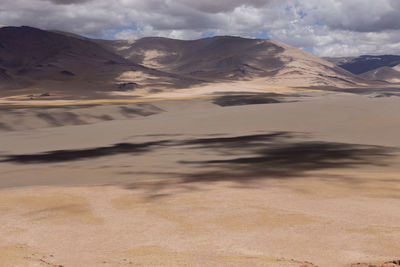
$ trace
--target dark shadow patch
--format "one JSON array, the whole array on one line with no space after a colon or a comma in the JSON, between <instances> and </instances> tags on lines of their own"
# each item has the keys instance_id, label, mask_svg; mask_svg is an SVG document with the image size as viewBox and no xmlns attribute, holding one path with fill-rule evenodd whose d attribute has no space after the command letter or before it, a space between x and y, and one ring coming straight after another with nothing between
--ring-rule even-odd
<instances>
[{"instance_id":1,"label":"dark shadow patch","mask_svg":"<svg viewBox=\"0 0 400 267\"><path fill-rule=\"evenodd\" d=\"M260 95L231 95L227 96L224 96L214 99L213 103L220 106L224 107L229 106L250 105L261 104L269 104L282 103L279 100L272 98Z\"/></svg>"},{"instance_id":2,"label":"dark shadow patch","mask_svg":"<svg viewBox=\"0 0 400 267\"><path fill-rule=\"evenodd\" d=\"M150 116L156 114L156 113L142 109L138 108L132 108L124 107L120 107L120 110L123 115L128 116L136 115L143 116Z\"/></svg>"},{"instance_id":3,"label":"dark shadow patch","mask_svg":"<svg viewBox=\"0 0 400 267\"><path fill-rule=\"evenodd\" d=\"M114 119L112 116L108 115L102 115L98 116L93 116L94 118L105 121L109 121Z\"/></svg>"},{"instance_id":4,"label":"dark shadow patch","mask_svg":"<svg viewBox=\"0 0 400 267\"><path fill-rule=\"evenodd\" d=\"M18 155L6 155L1 162L26 163L54 163L97 158L125 154L140 155L165 148L181 149L187 151L182 154L186 160L189 155L206 156L206 160L196 161L179 161L180 165L184 163L186 171L174 173L159 171L152 169L147 170L140 175L154 175L158 177L172 177L181 179L178 183L184 184L196 182L232 181L240 183L246 183L250 181L265 179L288 179L310 175L308 172L335 169L354 168L364 166L386 166L389 159L395 157L399 151L395 148L378 146L319 141L315 142L298 141L299 134L287 132L274 132L276 133L227 137L218 137L181 140L165 140L141 143L121 143L110 146L76 150L59 150L36 154ZM139 175L139 173L133 172L116 173L122 175ZM349 178L344 178L350 182Z\"/></svg>"},{"instance_id":5,"label":"dark shadow patch","mask_svg":"<svg viewBox=\"0 0 400 267\"><path fill-rule=\"evenodd\" d=\"M139 87L140 87L137 83L131 82L127 82L129 83L122 83L118 84L118 90L121 91L132 91Z\"/></svg>"},{"instance_id":6,"label":"dark shadow patch","mask_svg":"<svg viewBox=\"0 0 400 267\"><path fill-rule=\"evenodd\" d=\"M11 127L4 123L0 122L0 130L8 131L12 131L13 129Z\"/></svg>"},{"instance_id":7,"label":"dark shadow patch","mask_svg":"<svg viewBox=\"0 0 400 267\"><path fill-rule=\"evenodd\" d=\"M86 124L86 122L82 121L79 117L79 116L71 112L64 112L60 114L59 115L60 120L68 124L79 125Z\"/></svg>"},{"instance_id":8,"label":"dark shadow patch","mask_svg":"<svg viewBox=\"0 0 400 267\"><path fill-rule=\"evenodd\" d=\"M49 92L44 93L40 94L40 97L47 97L51 96Z\"/></svg>"},{"instance_id":9,"label":"dark shadow patch","mask_svg":"<svg viewBox=\"0 0 400 267\"><path fill-rule=\"evenodd\" d=\"M287 132L274 132L276 133L253 135L248 135L232 137L223 137L207 138L188 140L182 142L181 145L196 145L200 148L222 148L226 149L243 148L247 150L253 147L257 147L266 143L281 141L284 139L293 138L295 134Z\"/></svg>"},{"instance_id":10,"label":"dark shadow patch","mask_svg":"<svg viewBox=\"0 0 400 267\"><path fill-rule=\"evenodd\" d=\"M232 181L245 184L250 181L265 179L288 179L307 176L310 172L323 170L353 168L364 166L386 166L388 160L395 156L398 150L394 148L378 146L318 141L314 142L297 141L293 139L300 135L287 132L278 132L269 134L214 138L206 138L171 142L170 145L175 147L182 146L187 149L206 150L208 155L211 150L215 155L216 159L200 161L179 161L183 165L192 166L191 170L183 173L154 172L140 173L151 175L180 178L180 183ZM138 175L134 171L131 175Z\"/></svg>"},{"instance_id":11,"label":"dark shadow patch","mask_svg":"<svg viewBox=\"0 0 400 267\"><path fill-rule=\"evenodd\" d=\"M374 87L354 88L344 88L346 89L329 86L312 86L308 88L309 89L313 89L323 91L330 91L334 92L347 93L361 95L382 94L399 94L400 92L400 87ZM302 89L308 89L306 88L302 87L298 87L297 88Z\"/></svg>"},{"instance_id":12,"label":"dark shadow patch","mask_svg":"<svg viewBox=\"0 0 400 267\"><path fill-rule=\"evenodd\" d=\"M127 138L140 137L174 137L181 136L184 134L180 134L176 133L177 134L155 134L139 135L134 135Z\"/></svg>"},{"instance_id":13,"label":"dark shadow patch","mask_svg":"<svg viewBox=\"0 0 400 267\"><path fill-rule=\"evenodd\" d=\"M83 121L79 118L79 116L71 112L67 112L57 113L53 115L47 113L41 112L36 115L36 116L41 119L46 121L46 122L52 126L57 127L67 125L82 125L87 123Z\"/></svg>"},{"instance_id":14,"label":"dark shadow patch","mask_svg":"<svg viewBox=\"0 0 400 267\"><path fill-rule=\"evenodd\" d=\"M107 65L115 65L119 64L119 63L113 60L109 60L104 63Z\"/></svg>"},{"instance_id":15,"label":"dark shadow patch","mask_svg":"<svg viewBox=\"0 0 400 267\"><path fill-rule=\"evenodd\" d=\"M378 98L393 97L391 96L396 97L400 97L400 91L398 94L394 93L385 93L379 94L373 97Z\"/></svg>"},{"instance_id":16,"label":"dark shadow patch","mask_svg":"<svg viewBox=\"0 0 400 267\"><path fill-rule=\"evenodd\" d=\"M183 162L181 163L196 165L203 169L212 167L213 171L208 171L191 174L185 180L186 182L199 181L214 181L227 180L244 181L253 179L268 178L288 178L302 176L307 172L326 169L345 168L350 168L365 165L384 165L384 160L392 156L393 149L383 147L362 145L327 142L292 142L288 143L275 142L267 144L248 147L248 155L241 157L234 157L229 159L192 162Z\"/></svg>"},{"instance_id":17,"label":"dark shadow patch","mask_svg":"<svg viewBox=\"0 0 400 267\"><path fill-rule=\"evenodd\" d=\"M109 156L123 154L137 154L147 152L152 148L168 143L168 141L159 141L157 142L150 142L138 144L128 143L122 143L116 144L112 146L78 150L60 150L47 152L39 154L16 155L12 155L6 156L6 159L0 162L28 163L50 163L65 162L79 160L90 159Z\"/></svg>"},{"instance_id":18,"label":"dark shadow patch","mask_svg":"<svg viewBox=\"0 0 400 267\"><path fill-rule=\"evenodd\" d=\"M52 126L58 127L64 125L58 121L55 117L47 113L45 113L41 112L36 115L39 119L41 119L45 121Z\"/></svg>"},{"instance_id":19,"label":"dark shadow patch","mask_svg":"<svg viewBox=\"0 0 400 267\"><path fill-rule=\"evenodd\" d=\"M120 111L124 116L129 117L135 116L137 115L142 116L144 117L154 115L162 112L165 111L153 105L147 104L138 104L133 107L128 107L124 106L120 107Z\"/></svg>"}]
</instances>

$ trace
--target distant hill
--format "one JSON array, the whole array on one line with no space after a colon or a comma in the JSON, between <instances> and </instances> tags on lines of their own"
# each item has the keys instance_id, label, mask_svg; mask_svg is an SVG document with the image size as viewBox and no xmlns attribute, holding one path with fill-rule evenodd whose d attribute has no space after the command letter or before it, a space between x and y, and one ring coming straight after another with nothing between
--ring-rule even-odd
<instances>
[{"instance_id":1,"label":"distant hill","mask_svg":"<svg viewBox=\"0 0 400 267\"><path fill-rule=\"evenodd\" d=\"M43 88L42 90L77 91L81 94L89 95L98 91L108 91L117 90L124 82L123 73L128 76L132 73L140 77L140 81L144 84L151 80L151 85L157 86L157 82L170 82L178 86L187 86L187 82L168 74L139 65L105 49L101 46L84 38L78 38L54 32L28 27L5 27L0 29L0 61L1 75L0 86L7 89L9 85L1 80L11 80L19 81L22 87Z\"/></svg>"},{"instance_id":2,"label":"distant hill","mask_svg":"<svg viewBox=\"0 0 400 267\"><path fill-rule=\"evenodd\" d=\"M132 61L137 62L146 66L160 69L169 72L181 74L187 76L192 76L204 78L208 80L223 79L237 79L246 77L261 76L267 76L272 74L284 66L278 55L282 53L285 49L271 42L234 37L222 36L191 41L186 41L163 38L143 38L131 43L128 41L101 41L102 44L121 56Z\"/></svg>"},{"instance_id":3,"label":"distant hill","mask_svg":"<svg viewBox=\"0 0 400 267\"><path fill-rule=\"evenodd\" d=\"M368 72L362 74L361 76L366 79L380 81L384 81L392 83L400 83L400 64L393 67L386 67L388 66L378 68Z\"/></svg>"},{"instance_id":4,"label":"distant hill","mask_svg":"<svg viewBox=\"0 0 400 267\"><path fill-rule=\"evenodd\" d=\"M144 38L136 40L117 41L97 40L96 42L113 52L131 61L153 68L187 77L200 79L210 82L243 80L264 79L266 83L271 84L290 86L355 86L366 81L338 67L333 64L301 50L281 43L269 40L250 39L228 36L218 36L216 37L187 41L155 37Z\"/></svg>"},{"instance_id":5,"label":"distant hill","mask_svg":"<svg viewBox=\"0 0 400 267\"><path fill-rule=\"evenodd\" d=\"M396 55L384 55L378 56L365 55L358 57L353 57L331 58L323 58L350 72L354 74L361 74L377 69L381 67L393 67L400 64L400 56Z\"/></svg>"}]
</instances>

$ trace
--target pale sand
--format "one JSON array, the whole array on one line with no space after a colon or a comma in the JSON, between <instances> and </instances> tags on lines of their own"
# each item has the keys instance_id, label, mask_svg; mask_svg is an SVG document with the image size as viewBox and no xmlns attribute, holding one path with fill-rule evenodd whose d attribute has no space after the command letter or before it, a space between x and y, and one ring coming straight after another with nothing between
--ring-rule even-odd
<instances>
[{"instance_id":1,"label":"pale sand","mask_svg":"<svg viewBox=\"0 0 400 267\"><path fill-rule=\"evenodd\" d=\"M216 147L202 148L191 145L178 145L184 141L263 134L279 131L291 132L294 136L285 142L320 141L400 148L400 98L378 98L330 93L303 99L296 103L226 107L215 106L206 99L179 101L161 101L150 103L165 111L148 117L138 116L92 124L0 132L2 143L0 155L37 154L47 151L109 147L121 142L139 144L164 140L173 140L173 145L157 147L146 152L130 153L71 161L32 163L0 162L0 256L0 261L6 266L183 266L300 266L305 260L321 266L346 266L358 262L381 262L398 259L400 255L400 199L398 195L400 166L398 152L394 149L386 160L372 153L368 165L344 166L339 159L335 168L320 167L296 174L289 172L291 165L283 165L288 174L265 172L263 177L235 177L236 173L225 170L227 176L206 181L187 178L210 168L182 163L182 161L205 161L250 156L244 147ZM117 107L104 105L96 108L116 118ZM86 115L87 109L76 113Z\"/></svg>"},{"instance_id":2,"label":"pale sand","mask_svg":"<svg viewBox=\"0 0 400 267\"><path fill-rule=\"evenodd\" d=\"M129 262L141 266L181 266L187 264L197 266L299 266L301 261L310 261L321 266L348 266L353 262L386 261L398 257L400 232L398 208L400 204L400 199L386 197L384 192L379 196L370 197L363 192L355 192L343 185L315 180L299 179L292 184L273 181L254 183L243 188L234 183L220 183L208 185L203 183L176 186L172 183L157 191L157 196L152 196L154 183L131 184L130 186L80 187L67 188L53 187L18 189L3 191L0 198L1 202L2 239L0 249L2 262L10 256L10 247L15 256L9 259L10 263L36 262L37 255L51 263L66 266L129 266ZM30 251L37 251L33 258Z\"/></svg>"}]
</instances>

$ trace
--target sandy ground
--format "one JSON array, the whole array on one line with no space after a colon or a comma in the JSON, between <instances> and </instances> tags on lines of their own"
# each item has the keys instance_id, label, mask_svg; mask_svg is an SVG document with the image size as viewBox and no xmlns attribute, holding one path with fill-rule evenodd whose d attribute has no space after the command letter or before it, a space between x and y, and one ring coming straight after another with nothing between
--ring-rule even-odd
<instances>
[{"instance_id":1,"label":"sandy ground","mask_svg":"<svg viewBox=\"0 0 400 267\"><path fill-rule=\"evenodd\" d=\"M283 266L301 266L305 261L320 266L346 266L365 262L379 264L400 258L400 174L400 98L332 93L325 93L292 98L286 103L218 107L208 99L201 99L146 102L146 106L130 103L72 108L36 107L1 110L1 122L9 127L0 131L0 260L3 266ZM73 113L82 123L71 123L63 117L65 112ZM38 125L31 120L44 120L37 113L50 114L57 123L50 119ZM113 120L89 120L90 115L100 114L111 116ZM124 116L120 111L129 109L131 116Z\"/></svg>"}]
</instances>

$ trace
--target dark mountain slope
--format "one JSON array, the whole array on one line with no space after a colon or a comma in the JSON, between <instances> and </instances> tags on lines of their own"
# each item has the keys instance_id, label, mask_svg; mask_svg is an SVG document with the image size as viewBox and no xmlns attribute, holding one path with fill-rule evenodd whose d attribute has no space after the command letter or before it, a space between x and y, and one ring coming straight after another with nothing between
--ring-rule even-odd
<instances>
[{"instance_id":1,"label":"dark mountain slope","mask_svg":"<svg viewBox=\"0 0 400 267\"><path fill-rule=\"evenodd\" d=\"M394 55L383 55L379 56L363 55L364 56L356 57L332 58L325 58L325 59L354 74L360 74L383 67L393 67L400 64L400 56Z\"/></svg>"},{"instance_id":2,"label":"dark mountain slope","mask_svg":"<svg viewBox=\"0 0 400 267\"><path fill-rule=\"evenodd\" d=\"M147 85L150 78L153 85L170 83L177 86L188 85L188 80L181 80L177 75L173 75L139 65L120 56L85 38L77 38L63 34L27 27L5 27L0 29L0 65L4 78L18 80L24 87L28 85L43 90L77 90L82 94L89 94L98 91L111 91L117 89L119 85L127 80L130 84ZM127 72L132 76L140 76L140 79L123 79L119 78ZM1 82L3 88L8 88L7 83Z\"/></svg>"}]
</instances>

